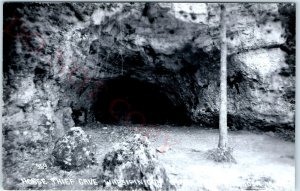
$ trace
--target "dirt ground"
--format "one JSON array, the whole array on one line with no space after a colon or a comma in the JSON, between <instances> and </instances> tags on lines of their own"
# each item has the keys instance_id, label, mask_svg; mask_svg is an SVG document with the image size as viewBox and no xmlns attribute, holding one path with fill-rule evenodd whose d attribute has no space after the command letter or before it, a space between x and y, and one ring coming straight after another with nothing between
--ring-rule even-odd
<instances>
[{"instance_id":1,"label":"dirt ground","mask_svg":"<svg viewBox=\"0 0 300 191\"><path fill-rule=\"evenodd\" d=\"M272 133L265 133L257 134L245 131L229 131L229 146L234 149L233 154L237 162L236 164L222 164L211 161L206 158L206 151L215 148L218 142L218 129L202 129L195 127L175 127L164 125L166 126L154 126L145 128L139 127L131 127L105 126L101 128L89 128L84 130L93 137L98 146L98 152L97 157L100 162L103 157L112 147L112 145L124 140L134 132L142 133L148 136L152 146L162 152L157 152L160 161L166 169L170 177L171 182L177 186L178 190L191 190L208 191L220 190L224 191L245 190L266 190L287 191L295 189L295 162L294 155L295 143L284 141L274 137Z\"/></svg>"},{"instance_id":2,"label":"dirt ground","mask_svg":"<svg viewBox=\"0 0 300 191\"><path fill-rule=\"evenodd\" d=\"M157 153L159 160L165 168L170 178L170 182L177 186L177 190L208 191L262 190L273 191L286 191L295 190L295 163L294 154L295 146L294 142L290 142L284 141L276 137L271 133L254 133L246 131L229 131L229 146L234 149L233 155L238 163L232 164L217 163L207 159L206 151L217 147L218 139L218 129L205 129L202 127L177 127L165 125L161 126L140 127L110 126L105 126L98 124L93 124L82 128L85 132L91 136L97 147L97 151L96 156L98 164L80 171L65 171L56 166L49 166L45 169L37 168L36 164L44 164L51 154L51 148L44 151L34 151L30 154L23 152L16 152L17 155L11 159L11 165L6 167L4 173L5 180L4 183L6 189L20 189L24 190L28 189L89 190L93 190L101 188L100 186L75 184L69 185L52 184L33 186L21 183L21 179L26 178L34 178L50 180L53 178L78 180L81 179L96 179L100 177L102 167L102 162L105 154L112 150L114 145L122 142L127 139L135 133L141 133L148 136L152 147L161 151Z\"/></svg>"}]
</instances>

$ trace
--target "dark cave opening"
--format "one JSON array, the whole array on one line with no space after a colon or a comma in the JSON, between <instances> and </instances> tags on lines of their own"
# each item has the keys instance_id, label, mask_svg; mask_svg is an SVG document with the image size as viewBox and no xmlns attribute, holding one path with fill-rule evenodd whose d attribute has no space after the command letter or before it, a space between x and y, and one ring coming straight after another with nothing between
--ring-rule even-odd
<instances>
[{"instance_id":1,"label":"dark cave opening","mask_svg":"<svg viewBox=\"0 0 300 191\"><path fill-rule=\"evenodd\" d=\"M185 125L189 125L191 121L187 115L187 112L183 104L173 103L168 97L164 91L164 89L157 84L153 84L135 79L123 77L123 78L114 79L105 81L104 83L105 88L101 88L96 97L92 110L94 112L96 120L104 124L116 124L120 125L139 124L143 125L156 124Z\"/></svg>"}]
</instances>

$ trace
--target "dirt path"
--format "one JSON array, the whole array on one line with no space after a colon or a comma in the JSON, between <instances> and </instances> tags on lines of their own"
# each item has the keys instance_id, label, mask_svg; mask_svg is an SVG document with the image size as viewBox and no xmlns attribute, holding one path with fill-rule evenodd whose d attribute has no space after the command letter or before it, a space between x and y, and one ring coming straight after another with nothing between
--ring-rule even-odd
<instances>
[{"instance_id":1,"label":"dirt path","mask_svg":"<svg viewBox=\"0 0 300 191\"><path fill-rule=\"evenodd\" d=\"M242 131L230 132L229 144L234 150L234 156L238 164L220 164L207 160L205 153L208 150L216 147L218 140L218 130L203 129L192 127L181 127L161 126L159 127L147 127L146 131L149 135L149 138L155 148L161 147L164 148L171 147L164 153L158 153L158 157L170 175L171 182L175 184L179 185L180 190L220 190L224 191L245 190L274 190L278 191L283 190L285 191L294 190L295 180L295 168L294 151L295 147L294 143L283 141L269 135L263 134L258 134ZM125 127L110 126L106 128L86 129L86 132L92 135L99 146L98 158L99 162L109 150L113 144L121 141L132 134L130 129Z\"/></svg>"}]
</instances>

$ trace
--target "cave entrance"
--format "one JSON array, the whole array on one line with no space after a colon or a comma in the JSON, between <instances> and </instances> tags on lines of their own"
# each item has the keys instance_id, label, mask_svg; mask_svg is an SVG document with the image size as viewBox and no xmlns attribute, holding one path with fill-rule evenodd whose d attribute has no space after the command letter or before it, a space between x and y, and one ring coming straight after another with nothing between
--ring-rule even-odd
<instances>
[{"instance_id":1,"label":"cave entrance","mask_svg":"<svg viewBox=\"0 0 300 191\"><path fill-rule=\"evenodd\" d=\"M95 115L95 119L100 122L106 124L120 124L124 125L131 124L140 124L144 125L153 124L167 124L186 125L190 122L184 105L172 102L164 90L160 85L150 83L130 78L126 78L121 78L104 81L104 87L99 90L92 109Z\"/></svg>"}]
</instances>

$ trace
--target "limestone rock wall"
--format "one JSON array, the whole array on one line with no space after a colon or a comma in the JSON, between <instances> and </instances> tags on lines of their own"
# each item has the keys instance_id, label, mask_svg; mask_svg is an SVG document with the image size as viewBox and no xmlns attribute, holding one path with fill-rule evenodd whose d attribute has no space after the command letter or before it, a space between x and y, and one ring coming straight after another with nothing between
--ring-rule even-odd
<instances>
[{"instance_id":1,"label":"limestone rock wall","mask_svg":"<svg viewBox=\"0 0 300 191\"><path fill-rule=\"evenodd\" d=\"M184 105L192 122L217 127L219 92L219 12L218 4L210 3L189 4L151 3L52 3L17 4L5 3L4 38L5 49L4 56L4 100L3 127L8 131L18 123L26 121L37 127L46 125L58 135L74 125L72 113L82 107L93 121L91 109L98 91L103 87L105 80L126 76L160 86L166 90L165 94L176 104ZM273 130L277 128L294 128L294 111L295 74L289 70L293 66L285 61L293 54L285 49L287 42L289 28L283 22L281 11L283 4L270 4L232 3L227 5L228 17L228 80L229 126L240 129L252 129Z\"/></svg>"}]
</instances>

